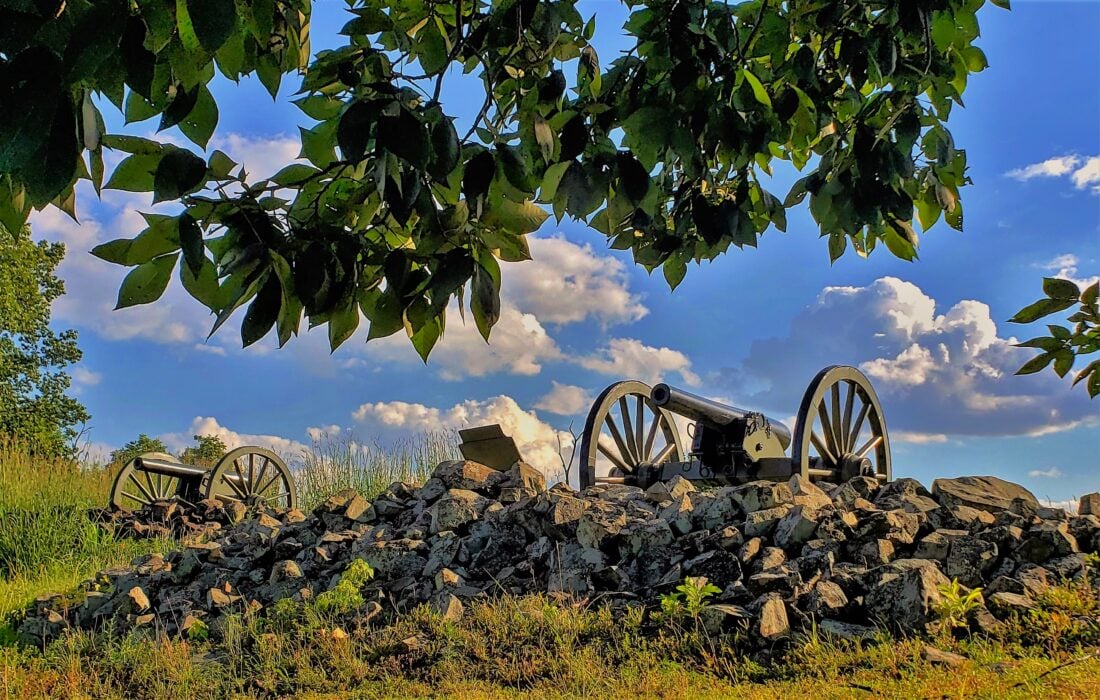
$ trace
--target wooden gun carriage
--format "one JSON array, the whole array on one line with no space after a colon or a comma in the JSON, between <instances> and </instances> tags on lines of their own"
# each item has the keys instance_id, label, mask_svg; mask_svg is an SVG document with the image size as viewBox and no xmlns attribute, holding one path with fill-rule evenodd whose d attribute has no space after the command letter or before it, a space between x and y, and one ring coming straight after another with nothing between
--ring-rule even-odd
<instances>
[{"instance_id":1,"label":"wooden gun carriage","mask_svg":"<svg viewBox=\"0 0 1100 700\"><path fill-rule=\"evenodd\" d=\"M831 366L816 374L806 391L797 414L794 430L761 413L733 407L661 383L653 387L630 379L610 385L600 394L588 414L580 446L579 487L584 488L599 483L622 483L645 487L679 474L687 478L722 483L740 483L757 479L785 480L795 473L814 481L840 482L861 474L885 481L891 480L891 459L887 430L878 398L867 377L852 366ZM685 453L674 415L693 421L690 452Z\"/></svg>"},{"instance_id":2,"label":"wooden gun carriage","mask_svg":"<svg viewBox=\"0 0 1100 700\"><path fill-rule=\"evenodd\" d=\"M245 446L232 450L222 457L213 468L183 463L171 455L156 452L144 453L126 463L114 480L111 492L111 506L120 509L135 509L175 497L192 502L207 498L241 502L247 505L262 504L268 508L285 509L296 507L297 497L294 480L285 462L271 450L259 447Z\"/></svg>"}]
</instances>

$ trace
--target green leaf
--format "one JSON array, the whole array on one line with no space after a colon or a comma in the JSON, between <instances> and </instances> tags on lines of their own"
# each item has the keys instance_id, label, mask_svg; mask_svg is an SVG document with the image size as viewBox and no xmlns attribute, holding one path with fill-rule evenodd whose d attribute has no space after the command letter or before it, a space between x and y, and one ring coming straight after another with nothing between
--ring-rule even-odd
<instances>
[{"instance_id":1,"label":"green leaf","mask_svg":"<svg viewBox=\"0 0 1100 700\"><path fill-rule=\"evenodd\" d=\"M181 132L197 145L205 149L217 126L219 115L217 105L208 88L204 85L200 85L198 89L198 96L193 108L178 125Z\"/></svg>"},{"instance_id":2,"label":"green leaf","mask_svg":"<svg viewBox=\"0 0 1100 700\"><path fill-rule=\"evenodd\" d=\"M323 95L312 95L291 101L298 106L301 111L311 118L318 121L323 121L331 119L339 115L344 106L344 102L329 96Z\"/></svg>"},{"instance_id":3,"label":"green leaf","mask_svg":"<svg viewBox=\"0 0 1100 700\"><path fill-rule=\"evenodd\" d=\"M916 250L912 243L905 237L897 232L893 227L887 227L883 235L883 239L888 249L896 256L902 259L910 261L916 259L917 255Z\"/></svg>"},{"instance_id":4,"label":"green leaf","mask_svg":"<svg viewBox=\"0 0 1100 700\"><path fill-rule=\"evenodd\" d=\"M335 147L331 134L325 127L325 122L309 130L299 126L302 147L300 157L304 157L319 168L326 168L336 160Z\"/></svg>"},{"instance_id":5,"label":"green leaf","mask_svg":"<svg viewBox=\"0 0 1100 700\"><path fill-rule=\"evenodd\" d=\"M491 274L482 267L477 267L475 271L472 289L471 308L477 328L484 339L488 342L491 330L500 317L500 306L499 289Z\"/></svg>"},{"instance_id":6,"label":"green leaf","mask_svg":"<svg viewBox=\"0 0 1100 700\"><path fill-rule=\"evenodd\" d=\"M162 153L165 149L165 145L150 139L128 135L109 134L102 137L102 145L113 150L118 150L137 155L154 155Z\"/></svg>"},{"instance_id":7,"label":"green leaf","mask_svg":"<svg viewBox=\"0 0 1100 700\"><path fill-rule=\"evenodd\" d=\"M175 200L200 188L206 181L206 164L201 158L184 149L172 148L158 162L153 179L154 203L162 201Z\"/></svg>"},{"instance_id":8,"label":"green leaf","mask_svg":"<svg viewBox=\"0 0 1100 700\"><path fill-rule=\"evenodd\" d=\"M1076 356L1071 349L1063 349L1054 353L1054 370L1059 377L1065 377L1072 367L1076 358Z\"/></svg>"},{"instance_id":9,"label":"green leaf","mask_svg":"<svg viewBox=\"0 0 1100 700\"><path fill-rule=\"evenodd\" d=\"M1039 300L1019 311L1016 315L1009 319L1010 322L1019 323L1029 323L1043 317L1066 309L1074 305L1075 300L1048 299Z\"/></svg>"},{"instance_id":10,"label":"green leaf","mask_svg":"<svg viewBox=\"0 0 1100 700\"><path fill-rule=\"evenodd\" d=\"M442 336L446 317L444 312L436 317L426 322L418 329L409 336L414 348L426 364L431 351Z\"/></svg>"},{"instance_id":11,"label":"green leaf","mask_svg":"<svg viewBox=\"0 0 1100 700\"><path fill-rule=\"evenodd\" d=\"M766 107L771 108L772 103L767 91L761 82L748 68L742 70L742 74L751 87L754 96L758 102Z\"/></svg>"},{"instance_id":12,"label":"green leaf","mask_svg":"<svg viewBox=\"0 0 1100 700\"><path fill-rule=\"evenodd\" d=\"M1047 326L1053 337L1059 340L1068 340L1072 337L1072 333L1068 329L1058 325L1052 324Z\"/></svg>"},{"instance_id":13,"label":"green leaf","mask_svg":"<svg viewBox=\"0 0 1100 700\"><path fill-rule=\"evenodd\" d=\"M163 113L157 131L161 131L181 123L188 117L197 104L201 86L197 85L190 89L186 89L180 83L176 87L176 94Z\"/></svg>"},{"instance_id":14,"label":"green leaf","mask_svg":"<svg viewBox=\"0 0 1100 700\"><path fill-rule=\"evenodd\" d=\"M236 3L226 0L187 0L187 7L194 33L203 48L212 53L221 47L235 30L237 22Z\"/></svg>"},{"instance_id":15,"label":"green leaf","mask_svg":"<svg viewBox=\"0 0 1100 700\"><path fill-rule=\"evenodd\" d=\"M186 265L196 277L200 273L207 261L201 228L193 217L185 212L178 217L178 232L180 245Z\"/></svg>"},{"instance_id":16,"label":"green leaf","mask_svg":"<svg viewBox=\"0 0 1100 700\"><path fill-rule=\"evenodd\" d=\"M1080 298L1081 303L1087 305L1092 305L1096 304L1100 295L1100 282L1095 282L1087 288L1081 295Z\"/></svg>"},{"instance_id":17,"label":"green leaf","mask_svg":"<svg viewBox=\"0 0 1100 700\"><path fill-rule=\"evenodd\" d=\"M1017 347L1036 348L1051 352L1059 350L1063 347L1063 343L1056 338L1052 337L1038 337L1014 345Z\"/></svg>"},{"instance_id":18,"label":"green leaf","mask_svg":"<svg viewBox=\"0 0 1100 700\"><path fill-rule=\"evenodd\" d=\"M983 51L979 48L975 46L969 46L962 50L962 55L967 67L970 72L979 72L988 67L988 61Z\"/></svg>"},{"instance_id":19,"label":"green leaf","mask_svg":"<svg viewBox=\"0 0 1100 700\"><path fill-rule=\"evenodd\" d=\"M337 142L345 160L354 161L361 160L365 154L372 135L372 128L379 114L379 105L374 102L356 101L351 104L341 116L337 128Z\"/></svg>"},{"instance_id":20,"label":"green leaf","mask_svg":"<svg viewBox=\"0 0 1100 700\"><path fill-rule=\"evenodd\" d=\"M293 163L283 168L270 178L271 182L283 187L292 187L300 185L321 172L320 170L310 165L302 163Z\"/></svg>"},{"instance_id":21,"label":"green leaf","mask_svg":"<svg viewBox=\"0 0 1100 700\"><path fill-rule=\"evenodd\" d=\"M543 180L539 192L539 201L546 203L551 203L555 199L562 177L572 164L572 161L565 161L549 166L544 173Z\"/></svg>"},{"instance_id":22,"label":"green leaf","mask_svg":"<svg viewBox=\"0 0 1100 700\"><path fill-rule=\"evenodd\" d=\"M379 119L378 128L378 140L385 149L420 169L427 167L432 151L428 133L419 119L406 109L401 109L395 117L384 116Z\"/></svg>"},{"instance_id":23,"label":"green leaf","mask_svg":"<svg viewBox=\"0 0 1100 700\"><path fill-rule=\"evenodd\" d=\"M537 230L549 216L548 212L530 200L519 203L501 197L492 201L481 219L489 226L500 226L509 231L521 234L531 233Z\"/></svg>"},{"instance_id":24,"label":"green leaf","mask_svg":"<svg viewBox=\"0 0 1100 700\"><path fill-rule=\"evenodd\" d=\"M282 300L282 292L280 283L277 275L270 275L249 306L244 317L241 328L242 347L247 347L264 337L274 325L278 317Z\"/></svg>"},{"instance_id":25,"label":"green leaf","mask_svg":"<svg viewBox=\"0 0 1100 700\"><path fill-rule=\"evenodd\" d=\"M545 163L549 163L553 155L554 149L554 134L548 122L540 115L535 118L533 129L534 135Z\"/></svg>"},{"instance_id":26,"label":"green leaf","mask_svg":"<svg viewBox=\"0 0 1100 700\"><path fill-rule=\"evenodd\" d=\"M468 160L466 164L462 182L462 190L467 199L473 200L482 195L487 193L495 172L495 161L492 152L486 150L480 152Z\"/></svg>"},{"instance_id":27,"label":"green leaf","mask_svg":"<svg viewBox=\"0 0 1100 700\"><path fill-rule=\"evenodd\" d=\"M834 233L829 235L828 248L829 249L830 261L832 263L839 259L845 252L847 245L847 237L842 233Z\"/></svg>"},{"instance_id":28,"label":"green leaf","mask_svg":"<svg viewBox=\"0 0 1100 700\"><path fill-rule=\"evenodd\" d=\"M671 290L675 290L685 277L687 270L687 264L682 254L678 251L667 259L663 265L663 274Z\"/></svg>"},{"instance_id":29,"label":"green leaf","mask_svg":"<svg viewBox=\"0 0 1100 700\"><path fill-rule=\"evenodd\" d=\"M1079 298L1081 293L1079 287L1073 282L1069 280L1054 278L1043 278L1043 291L1050 299L1065 300L1076 302Z\"/></svg>"},{"instance_id":30,"label":"green leaf","mask_svg":"<svg viewBox=\"0 0 1100 700\"><path fill-rule=\"evenodd\" d=\"M443 69L447 64L447 51L444 39L435 25L430 22L416 34L414 46L416 55L425 74L433 74Z\"/></svg>"},{"instance_id":31,"label":"green leaf","mask_svg":"<svg viewBox=\"0 0 1100 700\"><path fill-rule=\"evenodd\" d=\"M1020 367L1015 373L1017 375L1023 375L1032 374L1040 371L1046 367L1054 358L1054 353L1044 353L1033 358Z\"/></svg>"},{"instance_id":32,"label":"green leaf","mask_svg":"<svg viewBox=\"0 0 1100 700\"><path fill-rule=\"evenodd\" d=\"M358 304L352 302L334 310L328 321L328 336L330 344L330 351L334 352L342 344L353 335L358 326L360 321Z\"/></svg>"},{"instance_id":33,"label":"green leaf","mask_svg":"<svg viewBox=\"0 0 1100 700\"><path fill-rule=\"evenodd\" d=\"M193 273L189 265L180 265L180 280L185 290L195 299L212 311L217 311L220 304L220 288L218 282L216 267L210 260L204 257L201 267L197 274Z\"/></svg>"},{"instance_id":34,"label":"green leaf","mask_svg":"<svg viewBox=\"0 0 1100 700\"><path fill-rule=\"evenodd\" d=\"M133 269L124 279L119 290L116 310L155 301L164 293L179 255L177 253L156 258Z\"/></svg>"},{"instance_id":35,"label":"green leaf","mask_svg":"<svg viewBox=\"0 0 1100 700\"><path fill-rule=\"evenodd\" d=\"M121 265L128 265L127 259L129 250L131 243L131 239L116 239L96 246L89 252L93 255L108 262Z\"/></svg>"},{"instance_id":36,"label":"green leaf","mask_svg":"<svg viewBox=\"0 0 1100 700\"><path fill-rule=\"evenodd\" d=\"M208 159L208 167L212 175L218 178L225 179L230 177L232 170L236 168L238 164L230 158L227 154L220 150L215 150Z\"/></svg>"},{"instance_id":37,"label":"green leaf","mask_svg":"<svg viewBox=\"0 0 1100 700\"><path fill-rule=\"evenodd\" d=\"M161 154L135 154L124 159L115 169L104 188L135 192L148 192L154 190L154 173L158 168L161 158Z\"/></svg>"},{"instance_id":38,"label":"green leaf","mask_svg":"<svg viewBox=\"0 0 1100 700\"><path fill-rule=\"evenodd\" d=\"M388 289L384 292L377 292L365 294L359 304L364 314L370 321L368 336L368 342L373 339L390 336L403 328L403 307L400 301L393 292Z\"/></svg>"},{"instance_id":39,"label":"green leaf","mask_svg":"<svg viewBox=\"0 0 1100 700\"><path fill-rule=\"evenodd\" d=\"M446 180L457 166L460 153L459 137L451 119L444 115L432 126L431 135L432 158L428 170L429 174L438 180Z\"/></svg>"}]
</instances>

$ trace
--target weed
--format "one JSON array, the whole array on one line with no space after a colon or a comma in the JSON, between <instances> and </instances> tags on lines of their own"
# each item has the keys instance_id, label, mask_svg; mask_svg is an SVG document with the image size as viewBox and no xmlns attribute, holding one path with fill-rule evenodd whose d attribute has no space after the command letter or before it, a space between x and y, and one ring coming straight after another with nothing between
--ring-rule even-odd
<instances>
[{"instance_id":1,"label":"weed","mask_svg":"<svg viewBox=\"0 0 1100 700\"><path fill-rule=\"evenodd\" d=\"M674 593L665 594L660 597L661 610L666 619L673 621L687 617L694 621L698 620L704 609L709 606L708 600L716 594L721 592L720 588L710 583L706 577L685 577L684 581L677 586Z\"/></svg>"},{"instance_id":2,"label":"weed","mask_svg":"<svg viewBox=\"0 0 1100 700\"><path fill-rule=\"evenodd\" d=\"M967 620L971 613L984 604L981 588L975 588L967 590L955 579L948 583L941 585L938 589L943 599L934 605L934 610L942 627L949 630L967 626Z\"/></svg>"},{"instance_id":3,"label":"weed","mask_svg":"<svg viewBox=\"0 0 1100 700\"><path fill-rule=\"evenodd\" d=\"M363 605L364 601L360 590L374 575L374 571L366 561L361 559L355 559L349 565L333 588L317 595L312 606L319 612L323 614L333 613L339 615L349 614Z\"/></svg>"}]
</instances>

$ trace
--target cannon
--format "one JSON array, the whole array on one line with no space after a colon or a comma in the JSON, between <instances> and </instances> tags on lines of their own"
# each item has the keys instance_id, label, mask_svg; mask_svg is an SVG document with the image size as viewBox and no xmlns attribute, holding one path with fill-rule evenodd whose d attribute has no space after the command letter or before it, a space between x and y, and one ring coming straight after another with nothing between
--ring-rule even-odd
<instances>
[{"instance_id":1,"label":"cannon","mask_svg":"<svg viewBox=\"0 0 1100 700\"><path fill-rule=\"evenodd\" d=\"M297 496L293 477L285 462L270 449L245 445L232 450L223 456L212 469L182 462L168 454L155 452L144 453L128 461L116 476L111 489L111 505L117 509L135 509L175 497L192 502L207 498L241 502L247 505L262 504L270 508L287 509L297 507Z\"/></svg>"},{"instance_id":2,"label":"cannon","mask_svg":"<svg viewBox=\"0 0 1100 700\"><path fill-rule=\"evenodd\" d=\"M610 385L596 399L586 419L580 445L579 487L584 488L599 483L633 484L644 488L679 474L693 480L733 484L759 479L784 480L797 473L812 481L840 482L862 474L888 482L891 478L891 458L887 430L879 400L867 377L855 367L837 365L825 368L814 377L804 395L797 414L793 431L781 422L762 413L726 405L665 384L653 386L632 379ZM687 432L691 439L690 451L685 454L676 416L692 422Z\"/></svg>"}]
</instances>

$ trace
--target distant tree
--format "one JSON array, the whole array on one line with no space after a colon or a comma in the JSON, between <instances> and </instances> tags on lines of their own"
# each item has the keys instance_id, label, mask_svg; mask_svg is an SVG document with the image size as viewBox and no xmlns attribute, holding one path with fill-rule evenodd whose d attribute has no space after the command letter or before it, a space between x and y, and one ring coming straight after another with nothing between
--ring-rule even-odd
<instances>
[{"instance_id":1,"label":"distant tree","mask_svg":"<svg viewBox=\"0 0 1100 700\"><path fill-rule=\"evenodd\" d=\"M151 452L156 452L167 453L168 449L160 439L156 438L151 438L142 432L137 439L129 442L121 448L112 452L110 456L110 462L113 464L123 464L144 453Z\"/></svg>"},{"instance_id":2,"label":"distant tree","mask_svg":"<svg viewBox=\"0 0 1100 700\"><path fill-rule=\"evenodd\" d=\"M66 330L56 334L50 327L50 304L64 292L64 283L53 274L66 252L62 244L31 241L29 227L21 227L12 232L0 223L0 434L26 441L32 450L42 454L55 455L71 451L77 434L77 427L88 420L89 415L81 403L66 394L71 384L65 368L81 359L75 330Z\"/></svg>"},{"instance_id":3,"label":"distant tree","mask_svg":"<svg viewBox=\"0 0 1100 700\"><path fill-rule=\"evenodd\" d=\"M227 449L221 438L215 435L194 435L195 445L187 448L181 452L179 456L181 461L188 464L194 464L202 466L212 466L225 455Z\"/></svg>"},{"instance_id":4,"label":"distant tree","mask_svg":"<svg viewBox=\"0 0 1100 700\"><path fill-rule=\"evenodd\" d=\"M1042 318L1065 310L1079 304L1079 308L1067 318L1068 322L1075 325L1073 329L1057 324L1047 325L1050 335L1033 338L1017 345L1019 347L1035 348L1042 351L1022 366L1015 374L1021 375L1039 372L1051 364L1054 372L1063 377L1071 370L1078 356L1100 352L1100 282L1089 285L1083 292L1074 281L1057 278L1045 278L1043 282L1045 297L1020 310L1010 321L1016 323L1030 323ZM1073 386L1082 382L1091 399L1100 394L1100 359L1092 361L1074 376Z\"/></svg>"},{"instance_id":5,"label":"distant tree","mask_svg":"<svg viewBox=\"0 0 1100 700\"><path fill-rule=\"evenodd\" d=\"M681 282L691 262L716 259L732 247L756 246L766 230L786 230L788 209L807 204L833 261L849 249L864 257L878 247L907 260L916 258L919 232L942 220L961 231L968 159L946 126L972 75L986 68L977 15L985 0L755 0L732 3L707 0L625 0L631 14L618 34L628 49L603 62L592 44L597 17L583 18L575 0L463 0L348 0L346 25L316 55L310 51L310 0L40 1L0 11L0 221L23 222L31 209L53 205L73 214L77 180L183 204L177 214L148 214L145 232L96 247L98 257L132 268L119 289L118 307L154 302L177 270L184 289L216 315L215 332L241 307L241 338L246 346L275 330L280 346L297 334L304 315L311 327L326 324L333 349L346 340L366 318L371 339L404 331L424 358L443 333L451 299L466 307L485 339L500 316L500 261L529 260L526 236L553 214L582 220L650 271L660 268L672 288ZM288 73L302 76L296 104L310 121L300 132L304 160L253 178L220 150L200 156L177 139L106 133L99 106L109 101L132 123L159 117L160 130L175 127L204 152L220 115L210 84L218 72L233 82L253 73L274 97ZM482 102L463 136L441 100L444 82L460 79ZM805 173L785 195L771 192L773 169L790 164ZM107 150L126 157L106 174Z\"/></svg>"}]
</instances>

